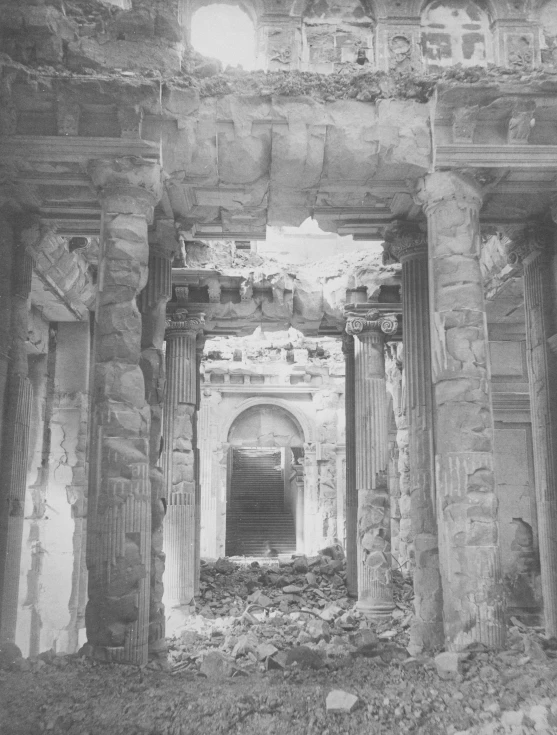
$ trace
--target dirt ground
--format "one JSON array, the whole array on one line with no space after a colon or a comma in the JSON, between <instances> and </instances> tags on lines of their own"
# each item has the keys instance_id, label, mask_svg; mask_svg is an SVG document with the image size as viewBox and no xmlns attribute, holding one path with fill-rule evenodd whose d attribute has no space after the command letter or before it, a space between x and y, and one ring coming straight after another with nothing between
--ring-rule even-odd
<instances>
[{"instance_id":1,"label":"dirt ground","mask_svg":"<svg viewBox=\"0 0 557 735\"><path fill-rule=\"evenodd\" d=\"M409 733L417 735L520 735L530 733L557 735L557 661L554 641L545 639L540 628L528 628L514 619L506 651L490 651L479 646L461 655L456 673L445 673L433 657L412 657L406 652L410 582L399 577L395 588L398 614L381 626L371 626L355 612L337 578L345 575L331 560L310 561L309 572L283 565L270 569L239 566L218 571L214 565L204 568L201 601L191 618L191 627L169 643L168 653L143 668L96 662L82 655L63 656L50 653L33 660L5 661L0 672L0 735L33 735L40 733L76 735L217 735L395 735ZM335 689L357 696L356 708L341 714L327 711L327 696Z\"/></svg>"}]
</instances>

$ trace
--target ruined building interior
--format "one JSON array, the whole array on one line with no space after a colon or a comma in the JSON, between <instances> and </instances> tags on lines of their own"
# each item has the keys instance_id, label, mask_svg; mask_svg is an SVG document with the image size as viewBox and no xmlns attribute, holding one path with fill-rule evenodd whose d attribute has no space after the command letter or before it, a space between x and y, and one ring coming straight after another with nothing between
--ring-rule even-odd
<instances>
[{"instance_id":1,"label":"ruined building interior","mask_svg":"<svg viewBox=\"0 0 557 735\"><path fill-rule=\"evenodd\" d=\"M210 735L214 733L490 735L557 731L557 0L0 0L0 729L6 733L133 733Z\"/></svg>"}]
</instances>

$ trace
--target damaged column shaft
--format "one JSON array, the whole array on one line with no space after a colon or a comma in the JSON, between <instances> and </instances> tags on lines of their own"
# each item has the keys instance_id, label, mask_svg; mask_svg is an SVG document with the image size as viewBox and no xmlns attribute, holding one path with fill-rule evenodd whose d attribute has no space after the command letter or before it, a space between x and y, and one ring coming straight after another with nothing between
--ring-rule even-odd
<instances>
[{"instance_id":1,"label":"damaged column shaft","mask_svg":"<svg viewBox=\"0 0 557 735\"><path fill-rule=\"evenodd\" d=\"M557 637L557 451L554 445L557 428L557 357L548 346L548 340L552 348L557 339L551 313L552 305L551 282L554 235L550 228L529 226L511 234L514 245L509 255L509 262L513 265L522 264L524 277L524 291L526 326L527 364L530 392L530 405L532 421L532 434L542 593L546 636Z\"/></svg>"},{"instance_id":2,"label":"damaged column shaft","mask_svg":"<svg viewBox=\"0 0 557 735\"><path fill-rule=\"evenodd\" d=\"M412 648L417 651L435 649L443 644L443 614L436 509L432 392L431 351L428 274L428 252L427 235L416 226L404 221L394 225L386 235L386 245L388 252L402 264L402 289L403 323L406 389L409 432L410 510L415 552L414 581L414 618L410 633Z\"/></svg>"},{"instance_id":3,"label":"damaged column shaft","mask_svg":"<svg viewBox=\"0 0 557 735\"><path fill-rule=\"evenodd\" d=\"M354 336L343 332L343 350L345 358L345 415L346 469L346 544L347 584L348 594L353 597L357 597L358 593L357 532L358 496L356 485L355 398Z\"/></svg>"},{"instance_id":4,"label":"damaged column shaft","mask_svg":"<svg viewBox=\"0 0 557 735\"><path fill-rule=\"evenodd\" d=\"M15 640L21 558L31 410L32 388L28 375L27 343L28 339L28 302L31 286L32 262L25 250L22 234L16 229L16 239L14 251L12 275L11 336L7 382L7 397L4 404L2 454L2 471L0 482L0 643Z\"/></svg>"},{"instance_id":5,"label":"damaged column shaft","mask_svg":"<svg viewBox=\"0 0 557 735\"><path fill-rule=\"evenodd\" d=\"M151 491L151 532L152 536L149 629L149 651L154 652L165 643L165 616L163 600L163 575L164 571L163 530L165 488L161 460L162 419L165 388L165 360L163 348L166 323L166 305L172 294L172 261L178 246L175 234L173 221L158 221L154 240L150 245L148 282L141 294L140 305L142 316L142 348L140 364L143 372L145 384L145 398L150 407L151 418L149 456Z\"/></svg>"},{"instance_id":6,"label":"damaged column shaft","mask_svg":"<svg viewBox=\"0 0 557 735\"><path fill-rule=\"evenodd\" d=\"M488 357L488 336L480 261L479 212L482 200L478 187L472 179L450 172L436 172L421 180L416 199L423 204L428 220L430 308L434 433L440 565L442 582L446 646L451 650L461 650L471 643L480 642L492 647L502 647L505 637L504 602L499 544L498 503L495 491L493 433L493 415Z\"/></svg>"},{"instance_id":7,"label":"damaged column shaft","mask_svg":"<svg viewBox=\"0 0 557 735\"><path fill-rule=\"evenodd\" d=\"M164 419L164 433L165 449L164 466L167 509L164 525L164 547L166 558L165 587L165 598L170 606L177 609L190 603L195 593L196 557L196 514L195 429L198 384L197 375L197 336L204 326L203 316L188 317L186 310L178 309L168 321L166 333L167 384Z\"/></svg>"},{"instance_id":8,"label":"damaged column shaft","mask_svg":"<svg viewBox=\"0 0 557 735\"><path fill-rule=\"evenodd\" d=\"M392 563L390 551L390 501L387 479L388 457L387 395L385 377L384 334L393 334L398 326L395 318L381 317L378 312L370 311L365 317L347 316L346 332L354 337L355 382L356 487L358 494L357 541L358 587L357 609L374 618L388 617L394 608L392 584Z\"/></svg>"},{"instance_id":9,"label":"damaged column shaft","mask_svg":"<svg viewBox=\"0 0 557 735\"><path fill-rule=\"evenodd\" d=\"M98 189L102 206L101 252L94 343L94 399L87 546L87 565L89 572L89 599L86 612L87 637L94 656L103 660L143 665L147 663L148 647L151 544L151 501L149 473L150 410L145 400L144 378L140 365L142 321L135 299L147 282L149 249L147 228L161 193L161 170L157 163L138 158L92 161L89 166L89 173Z\"/></svg>"}]
</instances>

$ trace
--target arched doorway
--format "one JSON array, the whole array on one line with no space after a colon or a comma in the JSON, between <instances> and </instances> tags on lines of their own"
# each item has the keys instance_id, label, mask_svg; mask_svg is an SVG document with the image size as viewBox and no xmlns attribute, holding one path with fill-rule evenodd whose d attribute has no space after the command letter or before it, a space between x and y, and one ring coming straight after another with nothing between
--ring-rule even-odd
<instances>
[{"instance_id":1,"label":"arched doorway","mask_svg":"<svg viewBox=\"0 0 557 735\"><path fill-rule=\"evenodd\" d=\"M280 553L293 553L296 549L296 525L302 523L303 487L301 481L300 462L303 456L304 436L300 424L290 412L281 406L269 404L259 404L246 409L233 421L228 434L229 451L227 489L226 538L225 550L228 556L240 555L257 556L264 554L268 546Z\"/></svg>"}]
</instances>

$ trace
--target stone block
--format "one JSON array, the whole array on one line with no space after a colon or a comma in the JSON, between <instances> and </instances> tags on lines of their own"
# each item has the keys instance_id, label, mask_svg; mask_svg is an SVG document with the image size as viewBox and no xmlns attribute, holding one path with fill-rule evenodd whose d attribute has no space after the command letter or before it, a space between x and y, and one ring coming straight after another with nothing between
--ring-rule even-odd
<instances>
[{"instance_id":1,"label":"stone block","mask_svg":"<svg viewBox=\"0 0 557 735\"><path fill-rule=\"evenodd\" d=\"M344 714L352 712L358 704L359 700L357 696L341 690L333 690L327 695L326 702L326 708L328 713L340 713Z\"/></svg>"},{"instance_id":2,"label":"stone block","mask_svg":"<svg viewBox=\"0 0 557 735\"><path fill-rule=\"evenodd\" d=\"M437 672L440 678L445 679L451 679L459 676L462 670L461 666L462 658L460 654L456 652L444 652L439 654L435 658L435 663Z\"/></svg>"}]
</instances>

